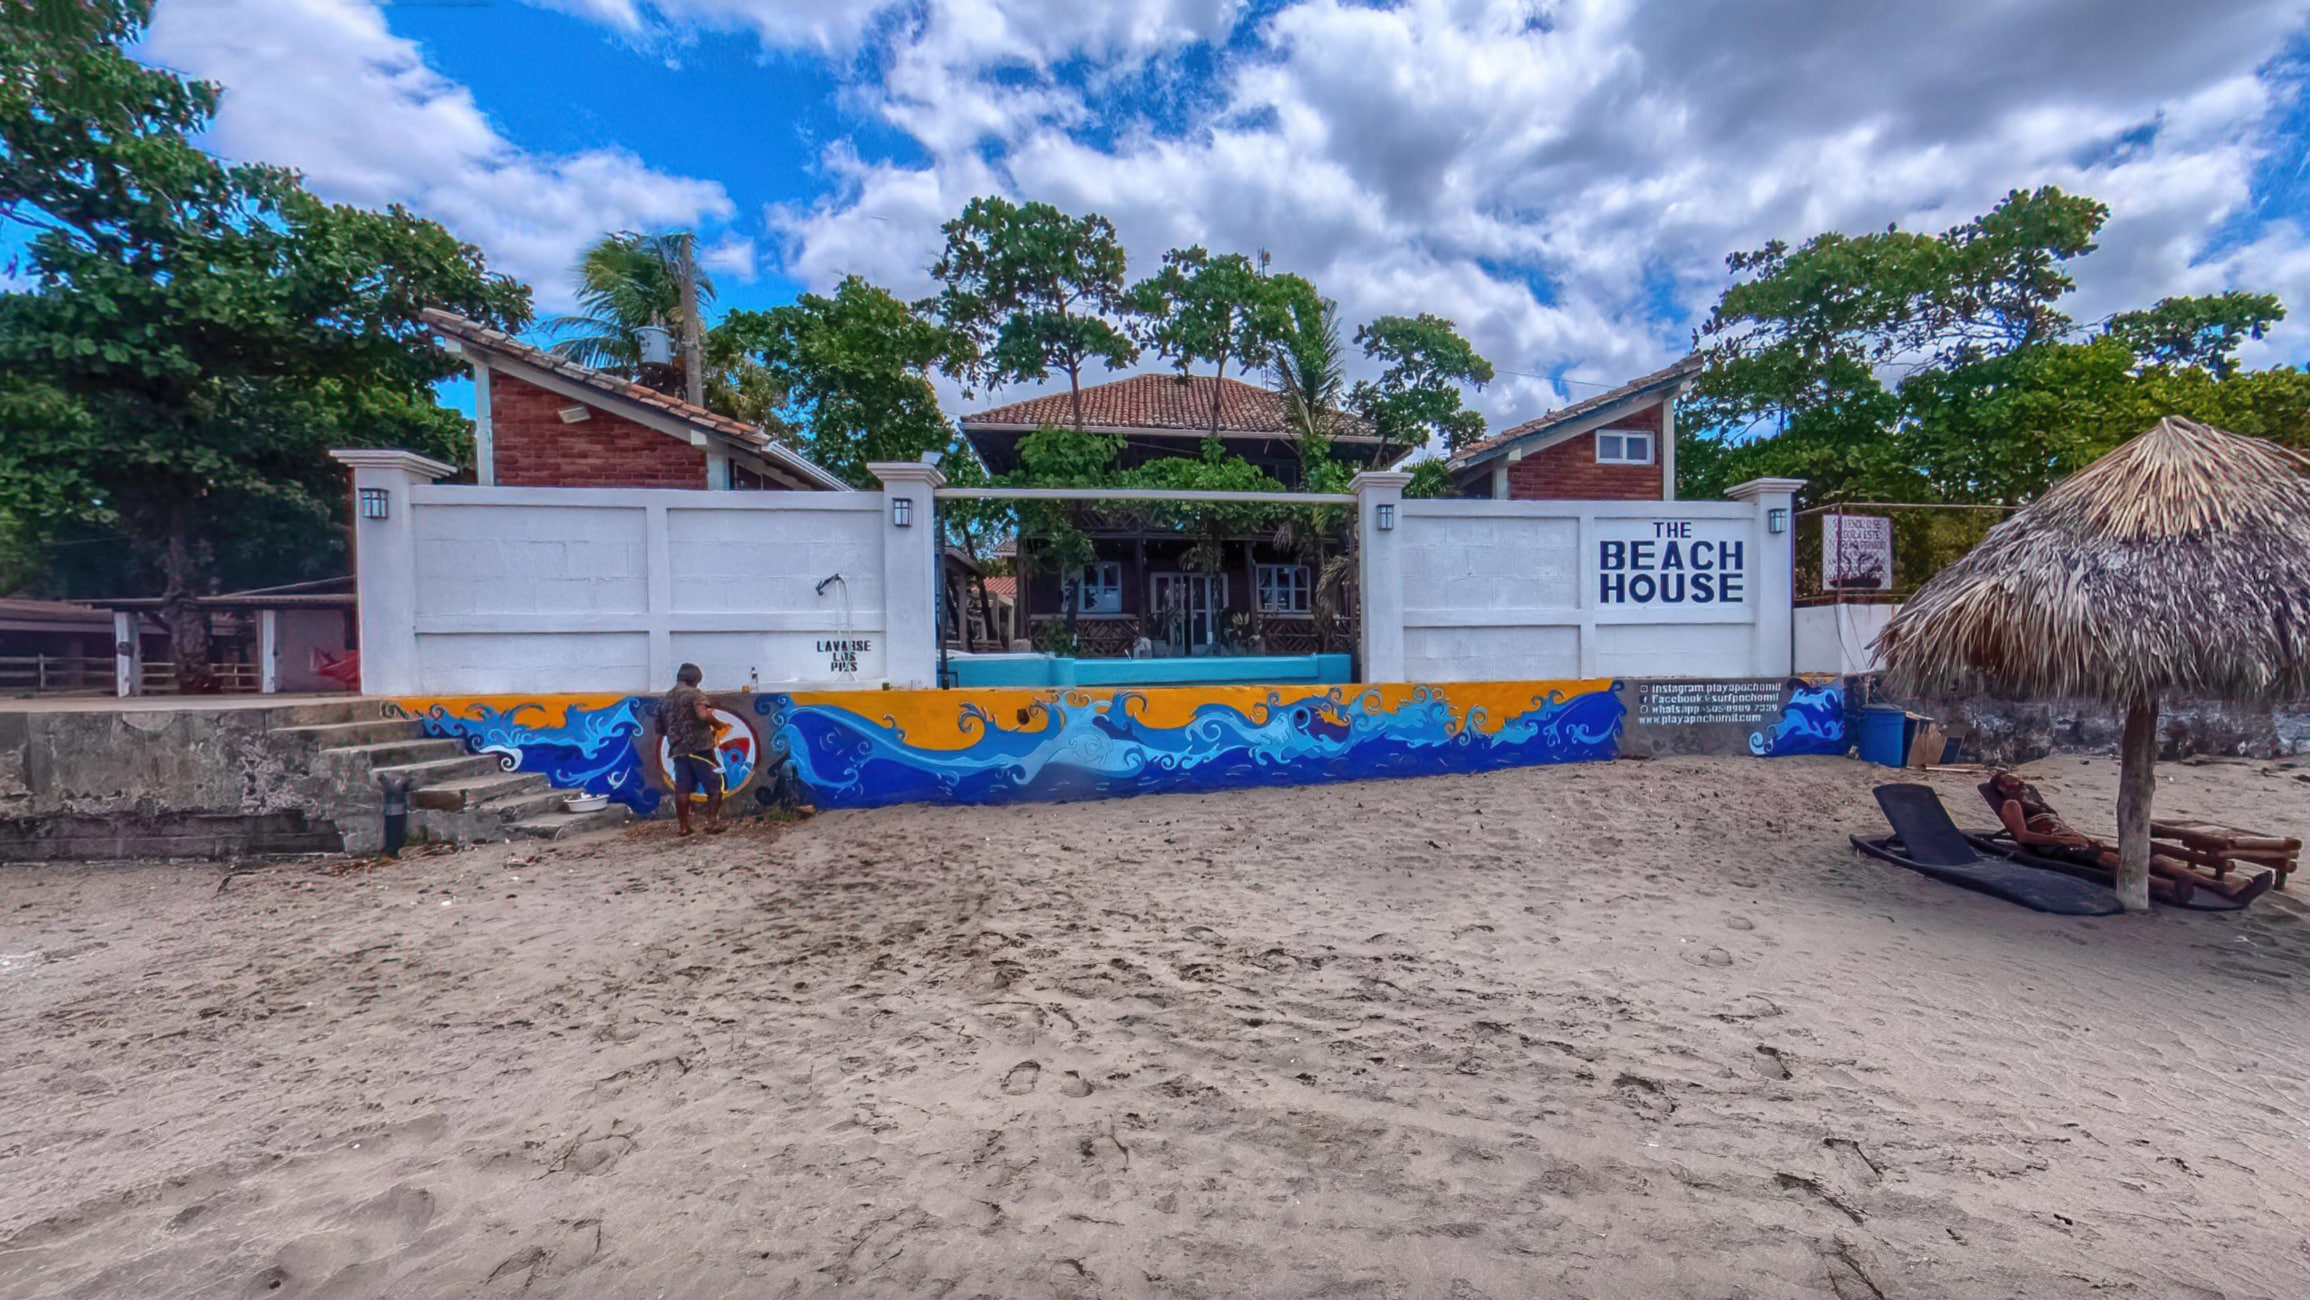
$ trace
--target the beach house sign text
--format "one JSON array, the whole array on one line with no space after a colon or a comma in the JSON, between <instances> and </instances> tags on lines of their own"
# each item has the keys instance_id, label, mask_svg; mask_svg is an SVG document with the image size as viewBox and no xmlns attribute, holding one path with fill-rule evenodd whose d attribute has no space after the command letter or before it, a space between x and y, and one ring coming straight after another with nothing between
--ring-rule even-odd
<instances>
[{"instance_id":1,"label":"the beach house sign text","mask_svg":"<svg viewBox=\"0 0 2310 1300\"><path fill-rule=\"evenodd\" d=\"M1595 563L1597 603L1604 606L1707 605L1741 604L1748 598L1752 526L1741 519L1599 519L1597 526Z\"/></svg>"}]
</instances>

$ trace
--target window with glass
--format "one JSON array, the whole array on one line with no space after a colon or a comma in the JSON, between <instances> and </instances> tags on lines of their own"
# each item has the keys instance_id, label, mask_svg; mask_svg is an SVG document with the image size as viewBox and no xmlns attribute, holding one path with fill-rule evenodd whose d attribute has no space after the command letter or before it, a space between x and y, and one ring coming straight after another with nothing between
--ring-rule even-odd
<instances>
[{"instance_id":1,"label":"window with glass","mask_svg":"<svg viewBox=\"0 0 2310 1300\"><path fill-rule=\"evenodd\" d=\"M1286 564L1262 564L1257 567L1257 593L1260 613L1266 614L1287 615L1309 613L1311 591L1310 570L1306 565Z\"/></svg>"},{"instance_id":2,"label":"window with glass","mask_svg":"<svg viewBox=\"0 0 2310 1300\"><path fill-rule=\"evenodd\" d=\"M1090 614L1115 614L1121 612L1121 567L1119 562L1096 562L1083 566L1077 578L1079 593L1079 612Z\"/></svg>"},{"instance_id":3,"label":"window with glass","mask_svg":"<svg viewBox=\"0 0 2310 1300\"><path fill-rule=\"evenodd\" d=\"M1596 459L1599 464L1625 464L1644 465L1654 463L1654 436L1650 431L1604 430L1595 435Z\"/></svg>"}]
</instances>

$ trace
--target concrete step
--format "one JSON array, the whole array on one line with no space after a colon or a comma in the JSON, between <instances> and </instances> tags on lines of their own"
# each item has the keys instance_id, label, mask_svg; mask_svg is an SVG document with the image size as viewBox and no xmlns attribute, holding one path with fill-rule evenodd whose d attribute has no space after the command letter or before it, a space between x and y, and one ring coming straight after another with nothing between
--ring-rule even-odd
<instances>
[{"instance_id":1,"label":"concrete step","mask_svg":"<svg viewBox=\"0 0 2310 1300\"><path fill-rule=\"evenodd\" d=\"M317 749L343 748L373 743L424 737L422 726L413 720L377 717L363 719L273 727L269 734L273 738L306 743Z\"/></svg>"},{"instance_id":2,"label":"concrete step","mask_svg":"<svg viewBox=\"0 0 2310 1300\"><path fill-rule=\"evenodd\" d=\"M460 811L476 808L493 801L551 789L545 777L539 773L499 772L445 781L412 791L410 803L413 809Z\"/></svg>"},{"instance_id":3,"label":"concrete step","mask_svg":"<svg viewBox=\"0 0 2310 1300\"><path fill-rule=\"evenodd\" d=\"M492 773L502 773L503 769L498 757L492 753L441 758L372 768L369 774L372 786L388 777L407 781L413 790ZM441 742L452 745L456 742Z\"/></svg>"},{"instance_id":4,"label":"concrete step","mask_svg":"<svg viewBox=\"0 0 2310 1300\"><path fill-rule=\"evenodd\" d=\"M452 758L466 753L462 743L455 740L418 736L324 749L318 756L323 760L357 771L364 769L374 772L435 760ZM497 759L486 755L490 767L498 767Z\"/></svg>"},{"instance_id":5,"label":"concrete step","mask_svg":"<svg viewBox=\"0 0 2310 1300\"><path fill-rule=\"evenodd\" d=\"M480 805L476 812L492 815L509 824L543 814L563 811L563 802L577 792L545 786L537 789L495 799Z\"/></svg>"},{"instance_id":6,"label":"concrete step","mask_svg":"<svg viewBox=\"0 0 2310 1300\"><path fill-rule=\"evenodd\" d=\"M631 817L631 811L623 805L614 803L601 810L585 813L560 812L543 814L510 824L507 829L514 837L547 840L557 840L591 831L609 829L625 824Z\"/></svg>"},{"instance_id":7,"label":"concrete step","mask_svg":"<svg viewBox=\"0 0 2310 1300\"><path fill-rule=\"evenodd\" d=\"M341 699L323 699L266 705L266 722L274 729L292 726L321 725L367 720L382 717L382 703L377 700L347 696Z\"/></svg>"}]
</instances>

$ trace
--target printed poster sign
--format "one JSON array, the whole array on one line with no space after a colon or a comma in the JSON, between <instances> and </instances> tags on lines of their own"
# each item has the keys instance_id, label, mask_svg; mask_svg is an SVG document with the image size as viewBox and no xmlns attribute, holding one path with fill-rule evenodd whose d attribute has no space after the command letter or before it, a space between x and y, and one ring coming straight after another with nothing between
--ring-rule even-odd
<instances>
[{"instance_id":1,"label":"printed poster sign","mask_svg":"<svg viewBox=\"0 0 2310 1300\"><path fill-rule=\"evenodd\" d=\"M1893 540L1891 520L1887 517L1832 514L1823 517L1823 587L1828 590L1889 590L1893 584Z\"/></svg>"}]
</instances>

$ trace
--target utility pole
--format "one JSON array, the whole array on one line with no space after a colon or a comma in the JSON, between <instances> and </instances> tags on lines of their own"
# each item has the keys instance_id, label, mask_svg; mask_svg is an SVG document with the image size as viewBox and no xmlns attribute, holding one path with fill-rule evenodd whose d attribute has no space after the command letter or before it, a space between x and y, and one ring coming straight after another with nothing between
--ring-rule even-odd
<instances>
[{"instance_id":1,"label":"utility pole","mask_svg":"<svg viewBox=\"0 0 2310 1300\"><path fill-rule=\"evenodd\" d=\"M697 297L697 279L693 232L683 232L680 242L680 285L682 304L681 340L686 400L693 406L703 406L702 340Z\"/></svg>"}]
</instances>

